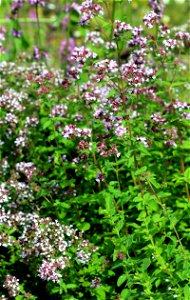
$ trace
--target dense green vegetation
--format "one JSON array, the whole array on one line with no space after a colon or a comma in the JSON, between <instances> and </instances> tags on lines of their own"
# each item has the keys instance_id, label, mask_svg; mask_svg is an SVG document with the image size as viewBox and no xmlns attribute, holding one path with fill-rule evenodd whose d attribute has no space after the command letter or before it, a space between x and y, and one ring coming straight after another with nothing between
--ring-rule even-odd
<instances>
[{"instance_id":1,"label":"dense green vegetation","mask_svg":"<svg viewBox=\"0 0 190 300\"><path fill-rule=\"evenodd\" d=\"M190 299L190 223L189 219L190 211L190 153L189 50L190 42L189 25L184 19L184 13L188 13L188 3L183 1L172 1L152 0L147 1L127 0L88 1L8 0L2 1L0 37L1 62L0 131L0 292L1 300L16 299L76 300L80 299L117 300L150 300Z\"/></svg>"}]
</instances>

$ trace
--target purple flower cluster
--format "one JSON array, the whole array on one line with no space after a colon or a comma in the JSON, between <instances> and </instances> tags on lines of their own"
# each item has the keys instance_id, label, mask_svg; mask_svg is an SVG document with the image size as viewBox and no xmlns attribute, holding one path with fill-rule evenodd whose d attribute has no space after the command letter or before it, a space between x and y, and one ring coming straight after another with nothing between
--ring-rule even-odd
<instances>
[{"instance_id":1,"label":"purple flower cluster","mask_svg":"<svg viewBox=\"0 0 190 300\"><path fill-rule=\"evenodd\" d=\"M159 16L153 11L150 12L144 16L143 21L148 28L152 28L157 21L159 20Z\"/></svg>"},{"instance_id":2,"label":"purple flower cluster","mask_svg":"<svg viewBox=\"0 0 190 300\"><path fill-rule=\"evenodd\" d=\"M10 297L14 297L18 296L19 292L20 292L19 281L16 277L11 275L8 275L7 274L6 279L3 285L4 288L8 290L7 291Z\"/></svg>"},{"instance_id":3,"label":"purple flower cluster","mask_svg":"<svg viewBox=\"0 0 190 300\"><path fill-rule=\"evenodd\" d=\"M1 183L0 186L0 206L1 208L1 204L9 201L10 200L8 188L7 190L6 185L5 183Z\"/></svg>"},{"instance_id":4,"label":"purple flower cluster","mask_svg":"<svg viewBox=\"0 0 190 300\"><path fill-rule=\"evenodd\" d=\"M162 0L148 0L148 1L150 8L152 8L155 13L160 17L158 18L162 18L163 13L164 9L164 1Z\"/></svg>"},{"instance_id":5,"label":"purple flower cluster","mask_svg":"<svg viewBox=\"0 0 190 300\"><path fill-rule=\"evenodd\" d=\"M53 259L50 261L44 260L43 259L42 264L39 269L39 277L44 280L51 281L57 283L59 283L59 279L63 276L61 274L56 271L60 270L64 270L68 263L68 259L62 257L57 259Z\"/></svg>"},{"instance_id":6,"label":"purple flower cluster","mask_svg":"<svg viewBox=\"0 0 190 300\"><path fill-rule=\"evenodd\" d=\"M22 8L25 1L26 0L13 0L13 2L11 6L11 10L13 14L16 14L19 9Z\"/></svg>"},{"instance_id":7,"label":"purple flower cluster","mask_svg":"<svg viewBox=\"0 0 190 300\"><path fill-rule=\"evenodd\" d=\"M34 48L34 52L33 56L34 54L34 59L38 60L42 60L41 59L43 56L47 61L48 57L48 56L47 52L42 52L36 45Z\"/></svg>"},{"instance_id":8,"label":"purple flower cluster","mask_svg":"<svg viewBox=\"0 0 190 300\"><path fill-rule=\"evenodd\" d=\"M36 170L36 166L31 162L19 162L21 163L17 163L15 167L17 169L15 170L21 173L24 173L28 180L30 180L33 176Z\"/></svg>"},{"instance_id":9,"label":"purple flower cluster","mask_svg":"<svg viewBox=\"0 0 190 300\"><path fill-rule=\"evenodd\" d=\"M129 47L140 46L138 47L143 48L147 46L147 38L143 36L142 35L143 29L141 25L138 27L134 27L132 30L132 38L127 44L127 48Z\"/></svg>"},{"instance_id":10,"label":"purple flower cluster","mask_svg":"<svg viewBox=\"0 0 190 300\"><path fill-rule=\"evenodd\" d=\"M46 0L27 0L30 5L39 5L43 7L45 7L46 3Z\"/></svg>"},{"instance_id":11,"label":"purple flower cluster","mask_svg":"<svg viewBox=\"0 0 190 300\"><path fill-rule=\"evenodd\" d=\"M115 144L112 145L110 149L108 149L108 147L105 142L99 142L97 145L97 152L101 155L99 156L104 156L102 157L106 158L112 155L116 155L118 158L121 154L118 150ZM120 133L124 134L123 131ZM116 135L121 136L117 134L117 133L116 131Z\"/></svg>"},{"instance_id":12,"label":"purple flower cluster","mask_svg":"<svg viewBox=\"0 0 190 300\"><path fill-rule=\"evenodd\" d=\"M69 124L71 125L66 125L63 131L63 137L65 138L82 137L85 139L86 139L86 138L91 136L91 129L87 128L77 128L75 124Z\"/></svg>"},{"instance_id":13,"label":"purple flower cluster","mask_svg":"<svg viewBox=\"0 0 190 300\"><path fill-rule=\"evenodd\" d=\"M79 263L85 264L90 260L92 252L96 251L96 248L89 245L89 242L81 239L81 233L77 234L77 230L73 229L72 226L65 226L60 224L57 220L53 221L49 218L40 218L36 213L27 214L20 212L15 214L11 214L10 211L6 213L4 209L0 212L0 225L8 226L6 228L13 228L17 230L22 228L22 232L18 238L19 239L12 239L10 243L6 234L0 234L0 245L7 247L11 245L20 245L21 249L20 256L29 261L33 255L34 256L42 258L42 262L39 268L38 274L42 279L55 282L58 282L62 275L57 271L64 270L69 264L69 260L72 258L67 255L67 249L77 243L76 252L76 261ZM16 295L16 291L18 290L18 281L13 277L7 277L6 283L3 285L8 289L12 296Z\"/></svg>"},{"instance_id":14,"label":"purple flower cluster","mask_svg":"<svg viewBox=\"0 0 190 300\"><path fill-rule=\"evenodd\" d=\"M72 54L75 47L75 40L72 38L67 39L69 40L63 40L61 43L60 47L59 52L61 56L63 61L68 61L69 63L72 59Z\"/></svg>"},{"instance_id":15,"label":"purple flower cluster","mask_svg":"<svg viewBox=\"0 0 190 300\"><path fill-rule=\"evenodd\" d=\"M190 33L188 32L187 32L180 31L176 33L175 36L177 38L182 39L180 40L190 41Z\"/></svg>"},{"instance_id":16,"label":"purple flower cluster","mask_svg":"<svg viewBox=\"0 0 190 300\"><path fill-rule=\"evenodd\" d=\"M100 45L104 44L104 40L100 37L100 32L96 31L92 31L88 33L87 33L85 38L85 42L89 42L88 41L92 43L94 45Z\"/></svg>"},{"instance_id":17,"label":"purple flower cluster","mask_svg":"<svg viewBox=\"0 0 190 300\"><path fill-rule=\"evenodd\" d=\"M126 23L127 22L122 22L119 20L115 20L114 27L114 35L115 39L117 36L118 38L120 34L128 31L131 31L132 29L131 25Z\"/></svg>"},{"instance_id":18,"label":"purple flower cluster","mask_svg":"<svg viewBox=\"0 0 190 300\"><path fill-rule=\"evenodd\" d=\"M97 278L97 277L93 279L91 283L91 287L93 288L97 288L101 286L101 282L100 278Z\"/></svg>"},{"instance_id":19,"label":"purple flower cluster","mask_svg":"<svg viewBox=\"0 0 190 300\"><path fill-rule=\"evenodd\" d=\"M112 60L105 59L105 60L100 61L95 64L94 66L97 71L96 70L97 74L98 75L102 75L102 80L107 72L108 75L109 73L113 74L117 72L118 72L118 66L116 61Z\"/></svg>"},{"instance_id":20,"label":"purple flower cluster","mask_svg":"<svg viewBox=\"0 0 190 300\"><path fill-rule=\"evenodd\" d=\"M76 62L80 65L84 65L84 63L85 63L87 59L91 58L93 58L91 59L96 58L97 54L96 54L89 50L91 49L86 48L83 46L79 47L76 47L74 48L72 53L71 60L75 61Z\"/></svg>"},{"instance_id":21,"label":"purple flower cluster","mask_svg":"<svg viewBox=\"0 0 190 300\"><path fill-rule=\"evenodd\" d=\"M46 0L13 0L13 2L11 6L11 10L13 14L17 14L18 10L22 8L24 4L25 3L26 3L30 5L38 5L44 7L45 7L46 3Z\"/></svg>"},{"instance_id":22,"label":"purple flower cluster","mask_svg":"<svg viewBox=\"0 0 190 300\"><path fill-rule=\"evenodd\" d=\"M55 105L52 109L51 114L50 112L50 116L54 118L55 117L65 117L66 115L67 109L68 109L66 105L62 104L58 105Z\"/></svg>"},{"instance_id":23,"label":"purple flower cluster","mask_svg":"<svg viewBox=\"0 0 190 300\"><path fill-rule=\"evenodd\" d=\"M175 39L169 38L171 39L165 40L164 39L163 44L166 49L166 50L173 49L174 49L174 48L179 46L179 41Z\"/></svg>"},{"instance_id":24,"label":"purple flower cluster","mask_svg":"<svg viewBox=\"0 0 190 300\"><path fill-rule=\"evenodd\" d=\"M80 9L81 16L80 21L80 25L85 25L89 23L91 19L99 15L103 15L104 13L103 9L102 9L101 5L98 4L93 2L93 0L87 0L83 2L82 3L79 9Z\"/></svg>"},{"instance_id":25,"label":"purple flower cluster","mask_svg":"<svg viewBox=\"0 0 190 300\"><path fill-rule=\"evenodd\" d=\"M12 29L11 32L14 37L19 38L22 36L22 31L16 30L17 29Z\"/></svg>"},{"instance_id":26,"label":"purple flower cluster","mask_svg":"<svg viewBox=\"0 0 190 300\"><path fill-rule=\"evenodd\" d=\"M6 29L5 27L1 26L0 27L0 52L1 54L5 54L6 52L5 47L4 49L3 42L5 41Z\"/></svg>"}]
</instances>

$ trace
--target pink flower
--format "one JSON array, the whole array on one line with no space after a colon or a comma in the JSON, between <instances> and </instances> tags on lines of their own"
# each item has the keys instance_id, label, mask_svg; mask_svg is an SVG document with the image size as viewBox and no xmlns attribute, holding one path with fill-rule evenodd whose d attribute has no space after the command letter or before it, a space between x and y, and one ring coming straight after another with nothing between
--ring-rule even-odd
<instances>
[{"instance_id":1,"label":"pink flower","mask_svg":"<svg viewBox=\"0 0 190 300\"><path fill-rule=\"evenodd\" d=\"M121 125L119 126L115 129L115 134L118 136L123 136L127 131L125 127Z\"/></svg>"},{"instance_id":2,"label":"pink flower","mask_svg":"<svg viewBox=\"0 0 190 300\"><path fill-rule=\"evenodd\" d=\"M89 23L91 19L100 14L101 15L103 15L104 14L103 9L101 6L101 5L95 3L94 4L92 0L87 0L83 2L80 7L81 18L79 23L81 24L79 25L85 25Z\"/></svg>"},{"instance_id":3,"label":"pink flower","mask_svg":"<svg viewBox=\"0 0 190 300\"><path fill-rule=\"evenodd\" d=\"M148 28L152 28L155 23L159 20L159 16L153 11L150 12L144 16L143 21Z\"/></svg>"},{"instance_id":4,"label":"pink flower","mask_svg":"<svg viewBox=\"0 0 190 300\"><path fill-rule=\"evenodd\" d=\"M19 285L19 281L16 277L11 275L7 275L3 287L6 288L10 297L16 297L19 293L20 289Z\"/></svg>"}]
</instances>

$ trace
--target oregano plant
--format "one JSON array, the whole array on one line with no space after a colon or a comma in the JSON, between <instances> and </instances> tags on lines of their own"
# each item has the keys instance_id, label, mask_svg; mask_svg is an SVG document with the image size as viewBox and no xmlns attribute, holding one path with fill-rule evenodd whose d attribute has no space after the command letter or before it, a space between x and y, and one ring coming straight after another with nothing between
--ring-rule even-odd
<instances>
[{"instance_id":1,"label":"oregano plant","mask_svg":"<svg viewBox=\"0 0 190 300\"><path fill-rule=\"evenodd\" d=\"M0 271L1 299L60 299L135 300L190 299L190 254L189 250L190 176L189 152L190 148L189 64L188 58L190 42L189 23L179 27L166 24L165 10L168 1L150 0L141 6L141 0L80 1L15 0L6 1L4 23L0 30L0 43L1 56L0 71L2 80L0 102L0 151L0 258L2 267ZM133 14L139 8L139 17L134 19ZM65 40L58 41L62 34Z\"/></svg>"}]
</instances>

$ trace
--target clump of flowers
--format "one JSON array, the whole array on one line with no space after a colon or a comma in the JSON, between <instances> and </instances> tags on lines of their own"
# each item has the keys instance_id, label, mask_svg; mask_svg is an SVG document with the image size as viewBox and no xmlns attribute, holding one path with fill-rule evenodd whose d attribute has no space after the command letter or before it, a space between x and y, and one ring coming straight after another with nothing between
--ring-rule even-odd
<instances>
[{"instance_id":1,"label":"clump of flowers","mask_svg":"<svg viewBox=\"0 0 190 300\"><path fill-rule=\"evenodd\" d=\"M61 42L59 52L62 58L63 62L66 61L71 61L72 54L75 47L75 40L73 38L69 38L67 42L67 40L64 40Z\"/></svg>"},{"instance_id":2,"label":"clump of flowers","mask_svg":"<svg viewBox=\"0 0 190 300\"><path fill-rule=\"evenodd\" d=\"M24 3L26 3L33 6L34 5L45 7L46 3L46 0L13 0L11 6L11 11L13 15L17 15L18 11L23 7Z\"/></svg>"},{"instance_id":3,"label":"clump of flowers","mask_svg":"<svg viewBox=\"0 0 190 300\"><path fill-rule=\"evenodd\" d=\"M88 33L87 33L85 38L85 42L89 42L88 41L92 43L93 45L97 45L100 44L98 45L104 44L104 40L100 37L100 32L96 31L92 31Z\"/></svg>"},{"instance_id":4,"label":"clump of flowers","mask_svg":"<svg viewBox=\"0 0 190 300\"><path fill-rule=\"evenodd\" d=\"M6 28L2 26L0 28L0 52L1 54L5 54L6 52L5 47L4 49L4 44L6 32Z\"/></svg>"},{"instance_id":5,"label":"clump of flowers","mask_svg":"<svg viewBox=\"0 0 190 300\"><path fill-rule=\"evenodd\" d=\"M79 65L83 65L85 63L87 59L92 58L96 58L97 54L90 51L90 49L86 48L83 46L81 47L76 47L74 48L72 53L71 60L72 60L78 63Z\"/></svg>"},{"instance_id":6,"label":"clump of flowers","mask_svg":"<svg viewBox=\"0 0 190 300\"><path fill-rule=\"evenodd\" d=\"M160 19L163 15L164 7L164 1L162 0L148 0L148 5L149 3L150 8L154 9L153 10L159 17Z\"/></svg>"},{"instance_id":7,"label":"clump of flowers","mask_svg":"<svg viewBox=\"0 0 190 300\"><path fill-rule=\"evenodd\" d=\"M53 259L49 262L45 260L42 261L42 264L39 269L39 277L44 280L51 281L55 283L59 283L59 279L63 276L61 274L56 271L61 270L63 270L66 266L65 261L66 263L66 259L60 258L62 259Z\"/></svg>"},{"instance_id":8,"label":"clump of flowers","mask_svg":"<svg viewBox=\"0 0 190 300\"><path fill-rule=\"evenodd\" d=\"M27 214L20 211L19 213L14 214L7 212L3 209L0 216L0 226L4 226L7 228L13 228L19 232L20 234L17 239L12 239L11 245L19 246L20 250L20 257L24 258L26 261L30 261L34 256L42 259L41 265L39 268L39 275L41 278L49 281L58 282L62 275L56 271L63 270L70 265L70 261L74 257L66 255L69 248L75 246L76 248L76 261L79 263L86 264L90 261L92 253L97 249L91 246L86 240L82 240L82 234L71 226L62 225L56 220L54 221L49 218L42 218L38 215L34 213ZM0 246L9 247L10 243L6 235L0 235ZM8 287L10 283L9 277L6 286ZM14 291L17 287L15 284Z\"/></svg>"},{"instance_id":9,"label":"clump of flowers","mask_svg":"<svg viewBox=\"0 0 190 300\"><path fill-rule=\"evenodd\" d=\"M79 9L81 14L80 22L80 25L85 25L89 23L91 19L99 15L103 15L104 14L103 9L100 4L93 2L93 0L87 0L83 2L82 3Z\"/></svg>"},{"instance_id":10,"label":"clump of flowers","mask_svg":"<svg viewBox=\"0 0 190 300\"><path fill-rule=\"evenodd\" d=\"M28 0L28 3L31 5L39 5L43 7L46 5L46 0Z\"/></svg>"},{"instance_id":11,"label":"clump of flowers","mask_svg":"<svg viewBox=\"0 0 190 300\"><path fill-rule=\"evenodd\" d=\"M6 279L3 286L6 290L7 288L8 295L11 297L16 297L19 293L20 289L19 285L19 281L16 277L11 275L7 275L6 278Z\"/></svg>"},{"instance_id":12,"label":"clump of flowers","mask_svg":"<svg viewBox=\"0 0 190 300\"><path fill-rule=\"evenodd\" d=\"M127 31L131 31L132 29L131 25L126 23L127 22L121 22L120 20L116 20L114 26L115 27L114 30L114 37L119 37L120 33L127 32Z\"/></svg>"},{"instance_id":13,"label":"clump of flowers","mask_svg":"<svg viewBox=\"0 0 190 300\"><path fill-rule=\"evenodd\" d=\"M148 28L152 28L157 21L159 20L159 16L153 11L150 12L144 16L143 21Z\"/></svg>"}]
</instances>

